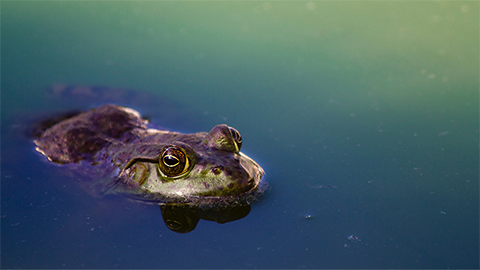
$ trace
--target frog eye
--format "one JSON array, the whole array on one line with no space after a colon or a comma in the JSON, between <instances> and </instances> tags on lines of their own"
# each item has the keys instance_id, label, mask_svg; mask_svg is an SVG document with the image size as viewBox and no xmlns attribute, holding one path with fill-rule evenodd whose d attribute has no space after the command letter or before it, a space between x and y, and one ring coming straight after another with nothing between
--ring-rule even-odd
<instances>
[{"instance_id":1,"label":"frog eye","mask_svg":"<svg viewBox=\"0 0 480 270\"><path fill-rule=\"evenodd\" d=\"M232 135L232 137L236 145L237 151L239 151L241 147L242 143L242 138L239 132L235 129L231 127L229 127L229 129Z\"/></svg>"},{"instance_id":2,"label":"frog eye","mask_svg":"<svg viewBox=\"0 0 480 270\"><path fill-rule=\"evenodd\" d=\"M167 146L162 149L161 155L159 159L159 167L161 171L165 176L170 177L176 177L180 176L184 174L189 171L190 164L189 160L185 152L182 148L174 146Z\"/></svg>"}]
</instances>

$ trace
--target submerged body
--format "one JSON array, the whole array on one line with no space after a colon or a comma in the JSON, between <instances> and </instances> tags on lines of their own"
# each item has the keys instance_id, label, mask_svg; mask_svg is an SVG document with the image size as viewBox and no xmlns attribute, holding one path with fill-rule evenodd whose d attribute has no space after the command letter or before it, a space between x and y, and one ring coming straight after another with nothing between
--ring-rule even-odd
<instances>
[{"instance_id":1,"label":"submerged body","mask_svg":"<svg viewBox=\"0 0 480 270\"><path fill-rule=\"evenodd\" d=\"M71 169L93 179L91 187L97 193L120 193L139 200L162 204L169 203L182 203L200 206L225 202L230 203L242 198L253 196L261 190L261 181L264 171L257 163L240 151L242 140L238 131L225 125L217 125L209 133L203 132L187 134L147 128L147 121L142 119L139 113L131 109L114 105L104 105L64 120L52 126L43 132L35 142L38 151L47 157L50 161L61 164L68 164Z\"/></svg>"}]
</instances>

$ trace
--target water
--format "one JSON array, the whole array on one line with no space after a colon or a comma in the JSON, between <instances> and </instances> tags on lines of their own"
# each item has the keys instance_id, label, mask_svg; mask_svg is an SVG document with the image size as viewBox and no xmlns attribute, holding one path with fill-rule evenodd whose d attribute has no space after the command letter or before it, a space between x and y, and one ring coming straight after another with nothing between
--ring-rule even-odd
<instances>
[{"instance_id":1,"label":"water","mask_svg":"<svg viewBox=\"0 0 480 270\"><path fill-rule=\"evenodd\" d=\"M244 2L2 2L2 268L469 268L478 268L479 240L478 75L479 19L478 2ZM28 139L14 134L25 122L25 117L61 108L47 102L43 89L54 83L115 86L159 96L185 108L189 125L171 120L169 128L188 132L207 131L216 124L225 123L239 129L244 139L242 150L262 165L271 188L245 218L225 225L201 220L196 229L189 234L177 234L165 228L158 207L134 203L121 198L93 198L75 186L64 173L37 154ZM161 108L152 118L162 118Z\"/></svg>"}]
</instances>

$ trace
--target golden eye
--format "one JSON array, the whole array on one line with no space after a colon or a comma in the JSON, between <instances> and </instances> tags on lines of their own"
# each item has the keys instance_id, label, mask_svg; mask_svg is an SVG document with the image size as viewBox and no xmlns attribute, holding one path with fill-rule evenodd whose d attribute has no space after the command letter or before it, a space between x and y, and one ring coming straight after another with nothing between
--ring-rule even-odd
<instances>
[{"instance_id":1,"label":"golden eye","mask_svg":"<svg viewBox=\"0 0 480 270\"><path fill-rule=\"evenodd\" d=\"M189 170L190 164L188 157L183 149L179 147L173 146L168 146L163 148L159 161L159 167L163 174L169 177L175 177L180 176L184 174Z\"/></svg>"},{"instance_id":2,"label":"golden eye","mask_svg":"<svg viewBox=\"0 0 480 270\"><path fill-rule=\"evenodd\" d=\"M229 129L232 135L234 141L236 145L237 151L239 151L241 147L242 143L242 138L239 132L235 129L231 127L229 127Z\"/></svg>"}]
</instances>

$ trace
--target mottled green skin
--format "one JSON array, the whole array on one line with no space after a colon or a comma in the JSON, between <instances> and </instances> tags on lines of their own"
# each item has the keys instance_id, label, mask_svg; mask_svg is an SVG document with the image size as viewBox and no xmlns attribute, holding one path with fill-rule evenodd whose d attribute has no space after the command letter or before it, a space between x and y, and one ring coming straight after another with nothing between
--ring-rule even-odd
<instances>
[{"instance_id":1,"label":"mottled green skin","mask_svg":"<svg viewBox=\"0 0 480 270\"><path fill-rule=\"evenodd\" d=\"M45 131L36 141L37 150L46 156L51 162L69 165L72 170L94 179L88 187L104 193L121 193L139 200L161 203L175 202L182 203L208 204L216 202L231 202L240 198L244 198L261 191L261 179L264 173L262 168L253 160L239 151L240 147L231 128L225 125L217 125L209 133L203 132L188 134L146 128L147 122L134 110L113 105L105 105L58 123ZM190 170L178 177L167 177L159 167L159 156L167 145L181 147L189 158Z\"/></svg>"}]
</instances>

